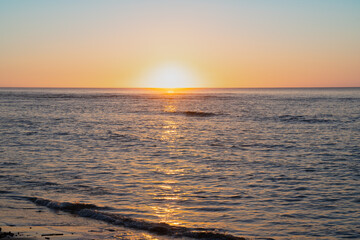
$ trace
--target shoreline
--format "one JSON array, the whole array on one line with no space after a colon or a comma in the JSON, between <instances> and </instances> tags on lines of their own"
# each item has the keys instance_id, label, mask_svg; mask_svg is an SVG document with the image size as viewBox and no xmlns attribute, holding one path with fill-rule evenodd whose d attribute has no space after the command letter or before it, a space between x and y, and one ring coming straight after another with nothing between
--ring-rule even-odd
<instances>
[{"instance_id":1,"label":"shoreline","mask_svg":"<svg viewBox=\"0 0 360 240\"><path fill-rule=\"evenodd\" d=\"M3 240L7 239L20 240L64 240L93 239L122 239L141 240L139 239L148 240L154 240L156 239L161 240L170 239L159 236L155 236L145 233L131 231L116 227L109 226L109 227L78 226L0 226L0 239Z\"/></svg>"},{"instance_id":2,"label":"shoreline","mask_svg":"<svg viewBox=\"0 0 360 240\"><path fill-rule=\"evenodd\" d=\"M0 239L11 239L26 240L47 239L45 240L54 239L75 239L80 236L69 230L71 229L64 230L70 227L60 226L0 226Z\"/></svg>"},{"instance_id":3,"label":"shoreline","mask_svg":"<svg viewBox=\"0 0 360 240\"><path fill-rule=\"evenodd\" d=\"M0 215L0 224L1 232L0 239L26 239L30 240L39 239L45 240L54 239L64 240L85 239L122 239L141 240L139 239L151 240L180 239L178 240L201 239L245 240L250 238L236 236L206 229L195 229L177 226L173 226L165 223L159 223L147 221L140 219L128 217L124 215L105 212L102 208L92 204L51 201L51 200L33 197L19 197L15 199L15 205L6 207ZM12 211L17 208L17 211Z\"/></svg>"}]
</instances>

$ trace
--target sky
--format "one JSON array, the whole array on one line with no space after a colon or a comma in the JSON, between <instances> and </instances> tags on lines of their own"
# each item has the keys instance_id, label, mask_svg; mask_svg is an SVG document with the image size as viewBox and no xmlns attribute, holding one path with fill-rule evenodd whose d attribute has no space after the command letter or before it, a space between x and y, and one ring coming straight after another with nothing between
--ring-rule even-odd
<instances>
[{"instance_id":1,"label":"sky","mask_svg":"<svg viewBox=\"0 0 360 240\"><path fill-rule=\"evenodd\" d=\"M356 0L168 0L67 0L58 1L37 0L0 0L0 87L87 87L92 88L175 87L218 87L222 88L273 87L360 87L360 1ZM177 82L172 85L167 82Z\"/></svg>"}]
</instances>

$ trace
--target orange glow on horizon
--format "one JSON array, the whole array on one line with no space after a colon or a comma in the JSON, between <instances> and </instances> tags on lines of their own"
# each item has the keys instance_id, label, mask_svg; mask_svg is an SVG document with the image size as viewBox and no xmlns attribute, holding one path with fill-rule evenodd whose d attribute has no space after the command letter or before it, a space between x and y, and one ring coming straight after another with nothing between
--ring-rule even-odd
<instances>
[{"instance_id":1,"label":"orange glow on horizon","mask_svg":"<svg viewBox=\"0 0 360 240\"><path fill-rule=\"evenodd\" d=\"M245 4L240 1L203 1L162 1L155 5L153 1L120 1L89 3L85 1L75 5L65 1L42 1L40 5L30 3L25 13L22 6L3 1L0 8L1 15L0 28L5 31L1 42L0 67L0 87L79 88L268 88L295 87L359 87L360 70L360 37L358 15L360 4L352 3L313 4L305 1L282 3L282 7L276 7L278 3L270 4L251 0ZM263 13L265 21L258 17L259 13ZM325 5L329 11L322 11Z\"/></svg>"},{"instance_id":2,"label":"orange glow on horizon","mask_svg":"<svg viewBox=\"0 0 360 240\"><path fill-rule=\"evenodd\" d=\"M145 88L156 89L162 90L170 94L175 92L175 89L181 89L194 88L202 86L202 82L200 79L199 75L189 68L184 66L180 64L172 63L166 63L155 67L154 67L147 71L137 80L139 87Z\"/></svg>"}]
</instances>

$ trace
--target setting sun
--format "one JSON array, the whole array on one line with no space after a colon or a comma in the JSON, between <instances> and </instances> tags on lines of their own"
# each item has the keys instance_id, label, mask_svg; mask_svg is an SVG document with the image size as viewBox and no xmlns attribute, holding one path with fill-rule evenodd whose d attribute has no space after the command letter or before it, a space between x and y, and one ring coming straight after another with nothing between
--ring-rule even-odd
<instances>
[{"instance_id":1,"label":"setting sun","mask_svg":"<svg viewBox=\"0 0 360 240\"><path fill-rule=\"evenodd\" d=\"M174 91L170 89L179 88L191 88L200 87L200 79L195 72L193 72L189 69L177 64L163 64L151 70L144 75L140 81L142 82L142 86L146 88L160 88L169 89L168 92L170 93Z\"/></svg>"},{"instance_id":2,"label":"setting sun","mask_svg":"<svg viewBox=\"0 0 360 240\"><path fill-rule=\"evenodd\" d=\"M245 239L360 239L359 210L360 130L360 0L261 0L255 1L237 0L102 0L50 1L42 0L0 1L0 238L11 240L22 239L44 240L55 237L59 240L74 239Z\"/></svg>"}]
</instances>

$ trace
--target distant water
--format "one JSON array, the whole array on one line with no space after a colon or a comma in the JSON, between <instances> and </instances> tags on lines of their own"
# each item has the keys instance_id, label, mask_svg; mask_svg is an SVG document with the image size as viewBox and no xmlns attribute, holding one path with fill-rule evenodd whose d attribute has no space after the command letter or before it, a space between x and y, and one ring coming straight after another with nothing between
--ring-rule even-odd
<instances>
[{"instance_id":1,"label":"distant water","mask_svg":"<svg viewBox=\"0 0 360 240\"><path fill-rule=\"evenodd\" d=\"M271 237L277 239L325 239L360 238L360 88L339 89L212 89L170 94L142 90L120 89L0 89L0 212L20 211L36 203L50 207L76 210L79 215L91 215L91 210L80 211L84 205L96 208L97 213L128 221L150 228L163 221L165 228L158 231L173 231L173 235L189 236L198 230L250 237ZM34 219L34 224L48 224L48 219ZM10 219L1 219L2 224L11 224ZM62 202L94 204L66 204Z\"/></svg>"}]
</instances>

